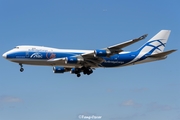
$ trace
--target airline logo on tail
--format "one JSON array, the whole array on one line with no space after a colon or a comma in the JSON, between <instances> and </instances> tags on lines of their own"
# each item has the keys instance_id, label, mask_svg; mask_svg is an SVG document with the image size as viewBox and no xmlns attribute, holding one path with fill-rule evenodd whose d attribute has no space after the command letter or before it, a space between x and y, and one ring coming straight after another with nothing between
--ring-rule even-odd
<instances>
[{"instance_id":1,"label":"airline logo on tail","mask_svg":"<svg viewBox=\"0 0 180 120\"><path fill-rule=\"evenodd\" d=\"M156 54L160 53L164 51L165 45L166 44L171 31L169 30L162 30L153 37L138 50L141 52L142 54L142 52L146 53L150 55L151 54Z\"/></svg>"},{"instance_id":2,"label":"airline logo on tail","mask_svg":"<svg viewBox=\"0 0 180 120\"><path fill-rule=\"evenodd\" d=\"M157 54L163 52L163 51L165 47L165 43L162 43L161 40L164 40L163 39L159 40L155 40L148 42L144 45L140 51L141 51L142 54L142 52L150 55L151 54Z\"/></svg>"},{"instance_id":3,"label":"airline logo on tail","mask_svg":"<svg viewBox=\"0 0 180 120\"><path fill-rule=\"evenodd\" d=\"M149 42L148 46L150 46L154 48L156 49L154 50L160 50L156 52L158 53L161 52L163 52L163 51L165 47L165 43L160 42L164 39L160 39L162 40L156 40Z\"/></svg>"}]
</instances>

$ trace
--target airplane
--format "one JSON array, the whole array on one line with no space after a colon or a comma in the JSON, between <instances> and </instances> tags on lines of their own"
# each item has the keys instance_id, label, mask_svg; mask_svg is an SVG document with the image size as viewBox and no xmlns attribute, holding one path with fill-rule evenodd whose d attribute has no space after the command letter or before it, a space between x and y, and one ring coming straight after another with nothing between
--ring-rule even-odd
<instances>
[{"instance_id":1,"label":"airplane","mask_svg":"<svg viewBox=\"0 0 180 120\"><path fill-rule=\"evenodd\" d=\"M127 42L120 43L115 45L100 49L92 50L80 50L64 49L50 48L52 47L37 46L23 45L17 46L11 50L4 53L2 56L6 59L12 62L19 63L20 67L20 71L22 72L24 71L23 64L31 65L35 65L52 66L53 68L53 72L56 73L60 73L69 72L72 74L76 74L78 78L79 77L81 76L81 73L88 75L92 74L94 69L102 67L107 68L117 67L121 67L138 64L155 61L166 59L168 55L176 51L175 49L173 50L169 50L164 52L164 49L171 31L169 30L162 30L159 32L138 49L132 52L124 51L123 48L142 40L146 38L147 34L142 35L141 37L126 41Z\"/></svg>"}]
</instances>

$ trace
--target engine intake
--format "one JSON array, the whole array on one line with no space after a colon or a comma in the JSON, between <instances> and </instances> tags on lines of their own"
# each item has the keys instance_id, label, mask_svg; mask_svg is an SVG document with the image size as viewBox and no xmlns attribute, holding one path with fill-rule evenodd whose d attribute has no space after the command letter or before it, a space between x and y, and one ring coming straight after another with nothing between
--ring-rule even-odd
<instances>
[{"instance_id":1,"label":"engine intake","mask_svg":"<svg viewBox=\"0 0 180 120\"><path fill-rule=\"evenodd\" d=\"M108 57L111 53L111 51L107 49L103 50L94 50L94 56L97 57Z\"/></svg>"},{"instance_id":2,"label":"engine intake","mask_svg":"<svg viewBox=\"0 0 180 120\"><path fill-rule=\"evenodd\" d=\"M53 67L53 72L56 73L64 73L66 70L66 68L62 67Z\"/></svg>"}]
</instances>

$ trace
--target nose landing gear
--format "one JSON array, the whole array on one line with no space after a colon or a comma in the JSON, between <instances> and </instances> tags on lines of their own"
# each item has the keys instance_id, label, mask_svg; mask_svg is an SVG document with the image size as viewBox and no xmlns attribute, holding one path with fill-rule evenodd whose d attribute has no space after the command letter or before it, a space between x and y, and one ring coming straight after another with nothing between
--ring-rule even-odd
<instances>
[{"instance_id":1,"label":"nose landing gear","mask_svg":"<svg viewBox=\"0 0 180 120\"><path fill-rule=\"evenodd\" d=\"M24 70L24 68L20 68L20 72L23 72Z\"/></svg>"},{"instance_id":2,"label":"nose landing gear","mask_svg":"<svg viewBox=\"0 0 180 120\"><path fill-rule=\"evenodd\" d=\"M23 72L24 70L23 66L20 62L19 64L21 68L20 67L20 72Z\"/></svg>"}]
</instances>

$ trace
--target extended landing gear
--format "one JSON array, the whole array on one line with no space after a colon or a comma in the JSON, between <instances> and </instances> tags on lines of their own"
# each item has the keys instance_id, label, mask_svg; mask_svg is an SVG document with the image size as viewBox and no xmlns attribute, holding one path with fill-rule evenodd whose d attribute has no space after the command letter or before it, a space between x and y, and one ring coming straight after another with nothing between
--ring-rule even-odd
<instances>
[{"instance_id":1,"label":"extended landing gear","mask_svg":"<svg viewBox=\"0 0 180 120\"><path fill-rule=\"evenodd\" d=\"M20 68L20 72L23 72L24 70L24 68Z\"/></svg>"},{"instance_id":2,"label":"extended landing gear","mask_svg":"<svg viewBox=\"0 0 180 120\"><path fill-rule=\"evenodd\" d=\"M83 72L85 76L86 74L89 75L93 73L93 70L89 67L83 67L81 68L72 68L70 72L73 74L76 74L78 78L79 77L82 75L79 73Z\"/></svg>"},{"instance_id":3,"label":"extended landing gear","mask_svg":"<svg viewBox=\"0 0 180 120\"><path fill-rule=\"evenodd\" d=\"M23 66L20 62L19 64L21 68L20 67L20 72L23 72L24 70Z\"/></svg>"},{"instance_id":4,"label":"extended landing gear","mask_svg":"<svg viewBox=\"0 0 180 120\"><path fill-rule=\"evenodd\" d=\"M77 77L80 77L82 75L79 73L78 72Z\"/></svg>"},{"instance_id":5,"label":"extended landing gear","mask_svg":"<svg viewBox=\"0 0 180 120\"><path fill-rule=\"evenodd\" d=\"M83 67L81 68L83 72L83 73L89 75L93 73L93 70L91 68L87 67Z\"/></svg>"}]
</instances>

